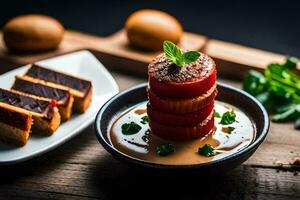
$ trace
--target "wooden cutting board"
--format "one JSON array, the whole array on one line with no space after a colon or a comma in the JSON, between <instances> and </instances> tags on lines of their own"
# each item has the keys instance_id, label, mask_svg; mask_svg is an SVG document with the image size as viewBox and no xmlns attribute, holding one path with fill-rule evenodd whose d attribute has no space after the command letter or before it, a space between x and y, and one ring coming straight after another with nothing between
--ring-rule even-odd
<instances>
[{"instance_id":1,"label":"wooden cutting board","mask_svg":"<svg viewBox=\"0 0 300 200\"><path fill-rule=\"evenodd\" d=\"M121 30L114 34L108 37L100 37L70 30L65 33L64 39L58 49L39 53L29 54L18 54L7 51L2 40L0 42L0 73L2 73L13 68L47 58L85 49L94 53L100 60L103 64L112 68L132 74L145 76L147 72L147 65L159 52L150 52L144 51L131 47L128 43L125 31ZM239 45L222 41L211 39L202 35L185 32L179 46L185 49L198 50L208 54L214 58L217 64L219 75L234 78L241 79L246 72L250 69L263 70L268 63L273 62L284 62L285 56ZM0 31L0 37L2 37L2 33Z\"/></svg>"}]
</instances>

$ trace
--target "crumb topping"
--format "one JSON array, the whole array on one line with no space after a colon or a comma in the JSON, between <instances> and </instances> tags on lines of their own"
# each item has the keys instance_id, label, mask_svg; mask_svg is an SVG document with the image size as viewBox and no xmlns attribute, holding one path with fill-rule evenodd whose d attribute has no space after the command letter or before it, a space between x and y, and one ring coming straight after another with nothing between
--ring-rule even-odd
<instances>
[{"instance_id":1,"label":"crumb topping","mask_svg":"<svg viewBox=\"0 0 300 200\"><path fill-rule=\"evenodd\" d=\"M157 81L162 82L191 82L196 80L200 80L208 76L212 72L215 67L215 63L210 57L203 53L200 53L200 57L195 61L191 63L186 64L181 67L176 66L173 62L168 59L164 53L162 53L155 58L148 66L148 71L149 77L154 77Z\"/></svg>"}]
</instances>

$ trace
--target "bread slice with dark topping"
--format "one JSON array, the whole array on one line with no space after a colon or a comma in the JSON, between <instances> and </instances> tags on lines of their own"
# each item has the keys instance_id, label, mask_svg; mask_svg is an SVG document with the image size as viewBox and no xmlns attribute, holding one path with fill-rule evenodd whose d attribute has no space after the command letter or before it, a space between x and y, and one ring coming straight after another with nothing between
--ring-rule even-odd
<instances>
[{"instance_id":1,"label":"bread slice with dark topping","mask_svg":"<svg viewBox=\"0 0 300 200\"><path fill-rule=\"evenodd\" d=\"M31 114L33 119L34 123L32 127L32 131L33 133L49 135L53 134L60 124L61 118L60 120L60 115L56 106L53 102L46 99L36 97L32 95L24 94L20 92L6 90L4 89L0 89L0 103L9 105L14 107L15 110L22 110L27 112Z\"/></svg>"},{"instance_id":2,"label":"bread slice with dark topping","mask_svg":"<svg viewBox=\"0 0 300 200\"><path fill-rule=\"evenodd\" d=\"M22 146L26 144L30 133L32 122L32 117L31 113L23 109L18 108L11 105L0 102L0 140L6 143L19 145Z\"/></svg>"},{"instance_id":3,"label":"bread slice with dark topping","mask_svg":"<svg viewBox=\"0 0 300 200\"><path fill-rule=\"evenodd\" d=\"M86 110L89 106L91 102L92 96L92 85L91 81L86 80L69 75L68 74L52 70L42 67L36 64L32 64L32 65L25 74L24 76L28 78L38 79L52 86L57 88L69 90L70 92L74 97L74 107L75 111L82 113L86 111Z\"/></svg>"},{"instance_id":4,"label":"bread slice with dark topping","mask_svg":"<svg viewBox=\"0 0 300 200\"><path fill-rule=\"evenodd\" d=\"M72 113L72 109L74 100L73 95L68 91L70 90L55 88L57 87L53 87L48 84L42 82L37 79L33 79L24 77L16 76L16 79L13 86L12 85L12 90L17 91L18 91L36 96L45 98L50 101L53 99L56 100L58 109L62 119L62 121L66 121L67 120L71 117Z\"/></svg>"}]
</instances>

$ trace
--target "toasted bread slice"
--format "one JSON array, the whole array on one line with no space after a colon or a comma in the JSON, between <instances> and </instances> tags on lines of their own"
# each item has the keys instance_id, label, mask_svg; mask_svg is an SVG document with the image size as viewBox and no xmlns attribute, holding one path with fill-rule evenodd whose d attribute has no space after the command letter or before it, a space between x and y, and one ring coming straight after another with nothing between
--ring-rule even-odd
<instances>
[{"instance_id":1,"label":"toasted bread slice","mask_svg":"<svg viewBox=\"0 0 300 200\"><path fill-rule=\"evenodd\" d=\"M59 111L60 114L63 121L67 120L71 117L72 113L72 108L74 100L73 96L74 95L70 94L69 90L61 89L47 85L36 79L29 78L17 76L14 84L11 89L15 91L21 91L19 92L30 94L39 97L47 98L45 100L51 101L52 99L56 100Z\"/></svg>"},{"instance_id":2,"label":"toasted bread slice","mask_svg":"<svg viewBox=\"0 0 300 200\"><path fill-rule=\"evenodd\" d=\"M22 146L26 144L30 133L32 122L32 116L28 111L21 109L17 108L17 109L13 106L3 103L0 102L0 138L3 142Z\"/></svg>"},{"instance_id":3,"label":"toasted bread slice","mask_svg":"<svg viewBox=\"0 0 300 200\"><path fill-rule=\"evenodd\" d=\"M48 135L53 134L60 124L61 119L57 107L47 100L32 95L26 94L21 93L21 92L5 90L6 89L0 89L0 102L9 105L14 106L14 110L20 110L26 111L31 114L34 122L32 129L33 133L44 134Z\"/></svg>"},{"instance_id":4,"label":"toasted bread slice","mask_svg":"<svg viewBox=\"0 0 300 200\"><path fill-rule=\"evenodd\" d=\"M38 79L46 84L56 88L69 90L70 92L74 97L74 107L75 111L82 113L83 112L88 108L91 102L92 96L92 83L89 81L69 75L61 72L55 71L39 66L35 64L32 64L32 65L25 74L24 76L34 78L34 79Z\"/></svg>"}]
</instances>

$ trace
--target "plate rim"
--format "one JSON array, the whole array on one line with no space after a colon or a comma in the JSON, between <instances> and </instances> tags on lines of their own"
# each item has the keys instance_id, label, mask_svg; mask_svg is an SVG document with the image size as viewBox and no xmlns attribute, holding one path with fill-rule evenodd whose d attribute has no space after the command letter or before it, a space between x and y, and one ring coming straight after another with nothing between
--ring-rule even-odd
<instances>
[{"instance_id":1,"label":"plate rim","mask_svg":"<svg viewBox=\"0 0 300 200\"><path fill-rule=\"evenodd\" d=\"M229 85L224 83L217 82L217 86L219 86L240 93L248 98L255 103L262 112L263 116L265 122L261 133L252 143L242 150L228 156L212 161L203 163L193 164L176 165L168 164L163 164L155 163L132 157L120 151L107 142L103 137L103 134L101 133L100 124L101 117L103 113L110 104L121 96L125 95L133 90L136 90L142 88L146 88L148 85L148 81L137 85L119 93L114 96L107 101L101 108L97 114L94 124L95 134L99 143L111 154L118 159L125 161L131 164L136 164L143 167L159 169L194 169L203 168L221 165L225 162L227 162L238 159L239 157L252 151L258 148L258 147L264 140L268 134L270 126L270 119L268 114L266 110L262 104L254 97L248 93L242 90Z\"/></svg>"},{"instance_id":2,"label":"plate rim","mask_svg":"<svg viewBox=\"0 0 300 200\"><path fill-rule=\"evenodd\" d=\"M39 156L45 153L49 152L62 145L73 138L74 137L81 133L84 129L93 123L95 119L98 112L98 111L91 114L91 117L78 125L77 127L70 131L70 134L62 139L59 139L54 142L50 145L42 148L36 152L27 156L19 156L15 159L6 160L4 161L0 161L0 166L11 165L26 161ZM59 58L61 59L61 57L73 56L77 54L85 54L89 56L92 56L101 66L101 70L104 74L111 84L113 89L108 95L110 95L115 96L119 91L119 87L112 75L109 72L106 68L90 51L86 50L78 50L80 51L76 51L69 53L53 57L51 57L41 60L40 60L35 63L43 62ZM28 65L23 65L21 66L6 72L0 75L0 78L5 76L9 76L11 74L17 74L19 70L20 70L24 69L30 65L31 64L26 64ZM65 122L63 123L67 123L69 122ZM1 156L1 152L0 150L0 154Z\"/></svg>"}]
</instances>

